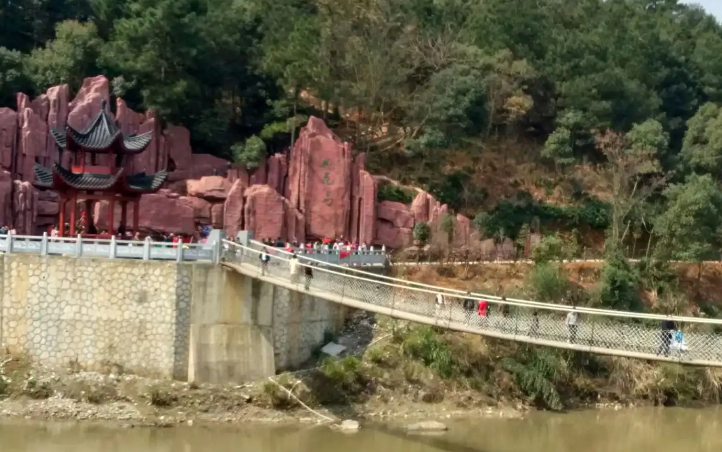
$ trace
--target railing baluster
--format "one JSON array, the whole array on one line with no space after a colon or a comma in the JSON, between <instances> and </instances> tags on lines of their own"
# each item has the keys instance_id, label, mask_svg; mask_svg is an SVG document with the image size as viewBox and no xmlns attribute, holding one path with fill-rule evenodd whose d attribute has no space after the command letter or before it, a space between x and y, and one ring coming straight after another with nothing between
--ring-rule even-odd
<instances>
[{"instance_id":1,"label":"railing baluster","mask_svg":"<svg viewBox=\"0 0 722 452\"><path fill-rule=\"evenodd\" d=\"M76 238L75 247L75 257L81 257L82 255L82 245L83 245L82 241L82 237L79 233Z\"/></svg>"}]
</instances>

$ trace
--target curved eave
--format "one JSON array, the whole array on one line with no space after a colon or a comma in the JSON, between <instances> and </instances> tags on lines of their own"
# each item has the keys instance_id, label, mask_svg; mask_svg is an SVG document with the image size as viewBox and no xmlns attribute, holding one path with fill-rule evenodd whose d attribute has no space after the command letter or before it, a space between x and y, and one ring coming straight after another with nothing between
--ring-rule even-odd
<instances>
[{"instance_id":1,"label":"curved eave","mask_svg":"<svg viewBox=\"0 0 722 452\"><path fill-rule=\"evenodd\" d=\"M152 139L152 131L141 135L124 136L118 132L114 136L96 140L89 144L87 139L75 131L67 131L65 142L65 149L72 151L78 151L83 150L90 153L107 154L113 153L117 154L130 155L138 154L144 151ZM56 138L56 143L61 144Z\"/></svg>"},{"instance_id":2,"label":"curved eave","mask_svg":"<svg viewBox=\"0 0 722 452\"><path fill-rule=\"evenodd\" d=\"M149 176L144 173L138 173L124 178L121 189L123 193L132 194L149 194L157 192L164 184L168 177L168 173L165 169L151 176Z\"/></svg>"},{"instance_id":3,"label":"curved eave","mask_svg":"<svg viewBox=\"0 0 722 452\"><path fill-rule=\"evenodd\" d=\"M55 164L52 171L53 183L53 188L62 191L70 189L89 191L108 191L117 189L120 181L125 179L121 177L124 169L120 169L115 175L111 175L77 174L71 172L57 164Z\"/></svg>"},{"instance_id":4,"label":"curved eave","mask_svg":"<svg viewBox=\"0 0 722 452\"><path fill-rule=\"evenodd\" d=\"M35 181L34 179L33 184L36 188L46 189L53 188L53 179L52 170L36 163L34 166Z\"/></svg>"}]
</instances>

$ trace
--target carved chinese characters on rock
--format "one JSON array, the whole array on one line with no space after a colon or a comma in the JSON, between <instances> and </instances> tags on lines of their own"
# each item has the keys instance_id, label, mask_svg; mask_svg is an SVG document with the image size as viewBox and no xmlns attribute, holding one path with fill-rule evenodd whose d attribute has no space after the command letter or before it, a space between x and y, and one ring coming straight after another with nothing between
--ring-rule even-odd
<instances>
[{"instance_id":1,"label":"carved chinese characters on rock","mask_svg":"<svg viewBox=\"0 0 722 452\"><path fill-rule=\"evenodd\" d=\"M320 167L322 171L327 170L323 173L323 177L321 182L325 189L325 196L321 202L329 207L333 205L333 200L331 191L329 187L334 184L331 174L331 172L335 169L335 165L327 159L324 159L321 164Z\"/></svg>"}]
</instances>

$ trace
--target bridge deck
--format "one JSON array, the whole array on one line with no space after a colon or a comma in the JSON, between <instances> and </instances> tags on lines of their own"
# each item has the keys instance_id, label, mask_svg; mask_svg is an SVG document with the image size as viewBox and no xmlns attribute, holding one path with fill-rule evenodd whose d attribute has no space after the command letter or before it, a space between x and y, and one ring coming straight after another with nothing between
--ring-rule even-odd
<instances>
[{"instance_id":1,"label":"bridge deck","mask_svg":"<svg viewBox=\"0 0 722 452\"><path fill-rule=\"evenodd\" d=\"M313 266L313 276L309 288L305 290L303 273L294 278L289 274L288 259L278 253L272 257L264 272L257 250L228 242L223 258L223 264L243 274L293 290L306 291L314 296L352 307L386 315L396 318L458 331L520 342L599 354L722 368L722 335L716 332L720 325L708 319L690 319L682 325L679 319L674 319L678 327L684 330L684 347L677 347L674 341L670 343L661 329L660 321L631 313L620 313L616 315L581 312L576 331L565 324L565 317L570 308L561 309L552 305L534 304L489 300L490 313L489 317L480 317L475 310L470 312L463 309L461 295L444 293L445 303L441 306L436 305L436 291L390 283L370 276L358 276L342 269L331 269L321 266ZM508 305L505 314L500 305Z\"/></svg>"}]
</instances>

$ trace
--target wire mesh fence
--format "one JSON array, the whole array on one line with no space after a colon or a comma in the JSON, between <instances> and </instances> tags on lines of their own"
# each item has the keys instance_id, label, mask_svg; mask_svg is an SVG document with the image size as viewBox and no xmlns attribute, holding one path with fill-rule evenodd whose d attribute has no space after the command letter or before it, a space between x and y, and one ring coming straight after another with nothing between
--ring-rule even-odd
<instances>
[{"instance_id":1,"label":"wire mesh fence","mask_svg":"<svg viewBox=\"0 0 722 452\"><path fill-rule=\"evenodd\" d=\"M291 284L295 290L308 291L314 295L360 306L371 311L386 312L399 318L414 319L444 328L525 342L606 354L710 366L722 366L722 335L718 333L722 322L712 319L673 318L631 313L578 309L540 303L481 298L451 293L442 288L434 290L397 284L367 273L360 276L352 271L337 267L329 267L299 255L297 265L289 265L290 257L274 250L265 255L261 250L226 241L222 259L252 276L267 277L286 284Z\"/></svg>"}]
</instances>

